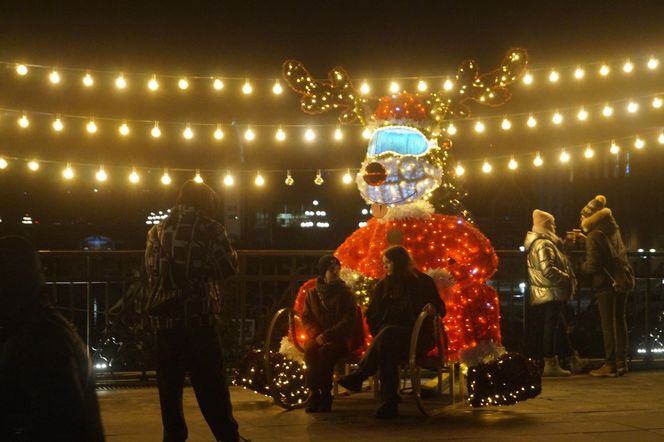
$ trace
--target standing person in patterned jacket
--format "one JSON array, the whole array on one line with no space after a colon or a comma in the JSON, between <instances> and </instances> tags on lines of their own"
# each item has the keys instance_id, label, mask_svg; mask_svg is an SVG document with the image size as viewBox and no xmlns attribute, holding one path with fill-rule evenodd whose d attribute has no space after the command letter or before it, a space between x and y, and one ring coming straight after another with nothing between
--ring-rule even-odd
<instances>
[{"instance_id":1,"label":"standing person in patterned jacket","mask_svg":"<svg viewBox=\"0 0 664 442\"><path fill-rule=\"evenodd\" d=\"M188 432L183 413L182 399L185 375L188 371L202 413L217 440L226 441L239 441L238 425L233 416L229 392L223 372L222 348L218 330L221 308L221 281L238 272L238 258L228 239L224 226L212 217L216 210L216 193L208 186L189 179L180 190L176 205L166 219L148 231L145 260L152 295L167 290L181 290L182 301L171 306L169 310L152 313L157 331L157 377L165 442L187 440Z\"/></svg>"}]
</instances>

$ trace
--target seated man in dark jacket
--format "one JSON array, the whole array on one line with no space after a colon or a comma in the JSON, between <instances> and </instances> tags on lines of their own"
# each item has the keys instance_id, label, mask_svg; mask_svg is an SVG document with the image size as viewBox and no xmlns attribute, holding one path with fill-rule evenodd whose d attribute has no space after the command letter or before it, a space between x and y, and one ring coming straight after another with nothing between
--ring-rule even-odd
<instances>
[{"instance_id":1,"label":"seated man in dark jacket","mask_svg":"<svg viewBox=\"0 0 664 442\"><path fill-rule=\"evenodd\" d=\"M386 275L376 286L366 313L367 322L374 338L359 364L357 370L340 381L341 385L352 391L360 391L362 382L368 377L379 371L380 395L383 403L376 413L376 418L395 418L398 414L398 387L399 383L398 370L399 363L407 359L412 331L418 316L427 304L431 304L441 316L445 314L445 307L438 293L434 280L427 275L417 270L407 250L400 246L393 246L382 252ZM432 329L422 331L422 344L419 350L423 355L434 346Z\"/></svg>"},{"instance_id":2,"label":"seated man in dark jacket","mask_svg":"<svg viewBox=\"0 0 664 442\"><path fill-rule=\"evenodd\" d=\"M0 244L0 441L47 441L92 442L104 440L93 375L86 348L71 324L40 296L40 290L43 280L40 263L33 247L21 237L2 237Z\"/></svg>"},{"instance_id":3,"label":"seated man in dark jacket","mask_svg":"<svg viewBox=\"0 0 664 442\"><path fill-rule=\"evenodd\" d=\"M306 296L302 318L308 341L305 346L304 360L307 366L306 380L310 393L306 412L331 412L332 397L331 393L334 365L338 359L350 353L357 308L355 298L350 289L339 277L340 261L330 254L321 258L318 265L319 275L315 285Z\"/></svg>"}]
</instances>

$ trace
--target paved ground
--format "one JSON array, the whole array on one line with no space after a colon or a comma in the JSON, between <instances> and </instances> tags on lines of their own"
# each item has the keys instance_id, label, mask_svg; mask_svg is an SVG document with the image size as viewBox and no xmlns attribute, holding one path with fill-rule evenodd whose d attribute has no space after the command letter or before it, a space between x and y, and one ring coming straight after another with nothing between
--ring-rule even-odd
<instances>
[{"instance_id":1,"label":"paved ground","mask_svg":"<svg viewBox=\"0 0 664 442\"><path fill-rule=\"evenodd\" d=\"M333 413L325 415L307 415L301 410L287 412L272 404L270 399L236 387L231 388L233 400L242 435L254 441L431 441L435 440L574 441L636 441L664 440L664 370L631 372L623 378L595 378L585 375L545 380L542 393L538 398L507 407L476 409L459 407L434 418L425 419L420 416L412 398L406 397L401 407L402 417L390 422L375 421L373 411L376 405L369 392L336 399ZM161 441L161 425L156 388L141 388L98 392L108 441ZM209 441L213 439L196 405L192 390L188 388L185 393L185 411L190 430L190 441Z\"/></svg>"}]
</instances>

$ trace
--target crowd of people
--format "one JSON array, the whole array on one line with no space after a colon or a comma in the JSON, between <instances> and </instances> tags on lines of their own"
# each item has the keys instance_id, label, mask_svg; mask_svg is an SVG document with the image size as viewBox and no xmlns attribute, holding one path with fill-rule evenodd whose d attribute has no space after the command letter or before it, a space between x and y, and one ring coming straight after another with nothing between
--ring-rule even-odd
<instances>
[{"instance_id":1,"label":"crowd of people","mask_svg":"<svg viewBox=\"0 0 664 442\"><path fill-rule=\"evenodd\" d=\"M241 441L224 373L221 341L218 331L222 302L220 284L238 271L238 258L228 239L224 226L213 218L217 202L214 190L192 180L184 184L169 217L149 231L144 260L150 284L147 305L156 327L157 375L164 441L184 441L189 436L183 413L183 385L188 372L200 409L217 441ZM70 323L40 294L43 277L35 248L22 237L2 237L0 241L0 440L98 441L104 438L92 371L86 347ZM584 246L585 257L578 271L588 275L597 297L604 341L605 365L589 373L594 376L621 376L627 372L627 335L625 313L630 273L620 230L603 196L596 196L581 210L580 230L561 238L556 234L555 216L541 210L533 211L533 228L525 237L532 309L543 317L537 341L543 361L542 376L568 376L571 372L561 367L562 357L571 360L575 372L582 371L584 363L566 340L564 311L567 301L575 295L577 280L568 253L575 247ZM425 307L444 317L446 308L431 277L419 271L405 247L391 246L382 253L385 275L375 286L365 316L373 339L352 372L339 381L349 391L359 391L369 375L379 378L381 403L375 417L385 419L398 417L399 391L399 364L407 358L410 338L417 316ZM335 364L352 353L355 332L362 317L352 291L340 277L340 261L330 254L319 259L317 284L306 296L302 320L308 338L303 354L307 366L306 383L310 393L305 410L310 413L323 413L332 411L332 378ZM425 333L418 351L425 354L434 346L433 333Z\"/></svg>"}]
</instances>

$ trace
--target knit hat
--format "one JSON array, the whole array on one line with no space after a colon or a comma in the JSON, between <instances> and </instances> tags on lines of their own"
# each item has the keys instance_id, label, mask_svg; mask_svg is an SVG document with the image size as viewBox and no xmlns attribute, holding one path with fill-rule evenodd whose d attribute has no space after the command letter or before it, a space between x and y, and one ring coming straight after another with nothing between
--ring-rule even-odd
<instances>
[{"instance_id":1,"label":"knit hat","mask_svg":"<svg viewBox=\"0 0 664 442\"><path fill-rule=\"evenodd\" d=\"M590 200L587 204L581 211L582 217L588 217L605 207L607 202L606 197L602 195L597 195L594 199Z\"/></svg>"},{"instance_id":2,"label":"knit hat","mask_svg":"<svg viewBox=\"0 0 664 442\"><path fill-rule=\"evenodd\" d=\"M532 231L539 233L551 233L555 234L554 226L555 220L554 216L547 212L537 209L535 209L532 214L533 218L533 226Z\"/></svg>"},{"instance_id":3,"label":"knit hat","mask_svg":"<svg viewBox=\"0 0 664 442\"><path fill-rule=\"evenodd\" d=\"M340 261L332 255L324 255L319 259L318 266L318 270L320 277L324 277L327 270L334 264L340 265Z\"/></svg>"}]
</instances>

